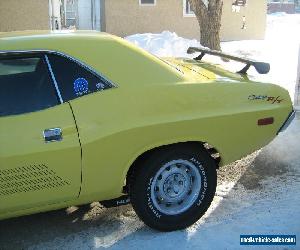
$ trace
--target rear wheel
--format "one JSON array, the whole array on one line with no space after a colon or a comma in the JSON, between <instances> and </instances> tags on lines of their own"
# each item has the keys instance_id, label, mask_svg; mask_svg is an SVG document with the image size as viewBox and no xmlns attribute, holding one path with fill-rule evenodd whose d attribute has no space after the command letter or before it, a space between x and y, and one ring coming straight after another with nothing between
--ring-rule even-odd
<instances>
[{"instance_id":1,"label":"rear wheel","mask_svg":"<svg viewBox=\"0 0 300 250\"><path fill-rule=\"evenodd\" d=\"M154 153L138 166L130 184L130 192L131 202L138 216L150 227L163 231L171 231L185 228L196 222L207 210L214 196L216 187L216 164L204 148L198 144L178 144L164 148Z\"/></svg>"}]
</instances>

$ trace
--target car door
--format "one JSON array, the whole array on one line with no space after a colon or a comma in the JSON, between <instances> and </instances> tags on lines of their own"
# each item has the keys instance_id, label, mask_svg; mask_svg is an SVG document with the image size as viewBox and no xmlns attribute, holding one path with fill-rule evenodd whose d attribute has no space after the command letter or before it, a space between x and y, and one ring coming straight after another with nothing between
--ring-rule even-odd
<instances>
[{"instance_id":1,"label":"car door","mask_svg":"<svg viewBox=\"0 0 300 250\"><path fill-rule=\"evenodd\" d=\"M65 101L69 101L72 108L77 125L81 143L82 151L82 177L81 198L85 198L97 200L100 199L106 195L110 196L112 193L110 187L116 185L107 178L108 166L108 161L102 161L110 157L100 149L99 145L109 151L110 142L103 140L99 142L100 138L105 137L105 131L102 130L103 127L112 125L106 123L108 118L118 114L112 113L107 116L107 112L102 112L105 110L111 110L110 106L110 102L105 101L103 106L103 98L106 100L105 95L117 86L100 73L94 69L85 61L81 61L77 58L72 57L59 53L52 52L47 55L53 72L55 75L57 83L60 88L62 97ZM84 105L84 109L80 106L86 102L90 105ZM100 143L95 145L95 140Z\"/></svg>"},{"instance_id":2,"label":"car door","mask_svg":"<svg viewBox=\"0 0 300 250\"><path fill-rule=\"evenodd\" d=\"M81 181L81 150L75 121L69 103L63 103L51 68L46 56L42 54L22 54L0 53L0 214L72 200L79 196Z\"/></svg>"}]
</instances>

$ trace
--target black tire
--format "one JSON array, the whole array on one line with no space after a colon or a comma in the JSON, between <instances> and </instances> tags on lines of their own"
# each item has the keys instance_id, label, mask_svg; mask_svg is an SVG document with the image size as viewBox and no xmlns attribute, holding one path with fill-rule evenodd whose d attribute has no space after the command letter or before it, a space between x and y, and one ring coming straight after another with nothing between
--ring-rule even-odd
<instances>
[{"instance_id":1,"label":"black tire","mask_svg":"<svg viewBox=\"0 0 300 250\"><path fill-rule=\"evenodd\" d=\"M217 183L216 164L204 147L197 143L182 143L168 146L154 152L137 167L130 184L130 197L132 205L138 216L145 224L154 229L161 231L171 231L183 229L190 226L200 219L209 207L214 197ZM201 188L199 194L197 190L195 197L197 197L194 203L190 203L189 208L181 213L172 215L162 213L155 205L151 196L151 187L154 177L164 165L171 161L177 160L181 159L189 162L193 164L199 172L201 177Z\"/></svg>"}]
</instances>

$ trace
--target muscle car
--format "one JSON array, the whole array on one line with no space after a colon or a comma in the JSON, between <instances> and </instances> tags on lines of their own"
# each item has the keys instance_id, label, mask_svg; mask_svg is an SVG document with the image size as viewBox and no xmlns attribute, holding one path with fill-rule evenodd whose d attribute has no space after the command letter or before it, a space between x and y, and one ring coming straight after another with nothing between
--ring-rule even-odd
<instances>
[{"instance_id":1,"label":"muscle car","mask_svg":"<svg viewBox=\"0 0 300 250\"><path fill-rule=\"evenodd\" d=\"M275 138L289 123L294 115L289 93L284 89L276 85L249 80L247 74L248 68L253 67L261 74L269 73L269 64L202 48L189 48L188 53L195 54L195 58L159 58L120 38L105 33L81 31L47 32L27 32L0 33L0 219L4 219L99 201L108 206L131 203L138 216L150 227L164 231L178 230L192 225L206 212L214 196L217 183L217 169L263 147ZM246 66L235 74L216 65L201 60L207 54L242 62Z\"/></svg>"}]
</instances>

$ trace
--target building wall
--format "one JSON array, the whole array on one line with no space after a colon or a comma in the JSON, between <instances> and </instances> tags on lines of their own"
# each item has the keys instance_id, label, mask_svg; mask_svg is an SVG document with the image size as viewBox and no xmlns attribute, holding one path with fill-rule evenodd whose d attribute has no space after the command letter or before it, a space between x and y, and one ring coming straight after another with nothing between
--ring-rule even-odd
<instances>
[{"instance_id":1,"label":"building wall","mask_svg":"<svg viewBox=\"0 0 300 250\"><path fill-rule=\"evenodd\" d=\"M139 0L105 0L105 27L107 32L123 37L131 34L151 32L152 33L159 33L165 30L169 30L175 32L180 36L191 38L199 39L200 33L198 23L195 17L184 17L183 12L183 0L156 0L156 6L139 6ZM221 39L224 41L246 39L263 39L265 34L266 18L267 5L266 0L247 0L247 7L241 7L239 14L231 11L232 0L224 0L223 14L222 18ZM246 29L241 29L243 25L243 16L246 16Z\"/></svg>"},{"instance_id":2,"label":"building wall","mask_svg":"<svg viewBox=\"0 0 300 250\"><path fill-rule=\"evenodd\" d=\"M105 0L105 10L106 32L118 35L122 37L137 33L147 33L145 32L158 33L166 30L175 31L181 36L190 38L195 37L199 38L200 32L199 34L198 25L196 19L188 17L183 19L183 0L157 0L156 6L139 6L139 0Z\"/></svg>"},{"instance_id":3,"label":"building wall","mask_svg":"<svg viewBox=\"0 0 300 250\"><path fill-rule=\"evenodd\" d=\"M0 32L12 31L21 30L32 30L34 29L39 30L50 29L49 8L49 0L0 0Z\"/></svg>"},{"instance_id":4,"label":"building wall","mask_svg":"<svg viewBox=\"0 0 300 250\"><path fill-rule=\"evenodd\" d=\"M298 63L298 67L297 78L295 92L295 103L296 107L300 110L300 47L299 45L299 50Z\"/></svg>"},{"instance_id":5,"label":"building wall","mask_svg":"<svg viewBox=\"0 0 300 250\"><path fill-rule=\"evenodd\" d=\"M232 7L231 5L232 1L224 0L224 3L222 21L221 36L223 41L237 40L258 39L264 39L265 35L266 26L267 10L267 0L247 0L247 7L240 7L240 13L232 12ZM242 29L243 23L243 15L246 19L246 29Z\"/></svg>"}]
</instances>

